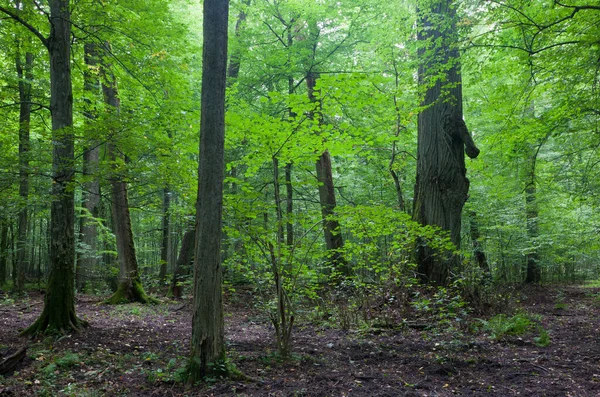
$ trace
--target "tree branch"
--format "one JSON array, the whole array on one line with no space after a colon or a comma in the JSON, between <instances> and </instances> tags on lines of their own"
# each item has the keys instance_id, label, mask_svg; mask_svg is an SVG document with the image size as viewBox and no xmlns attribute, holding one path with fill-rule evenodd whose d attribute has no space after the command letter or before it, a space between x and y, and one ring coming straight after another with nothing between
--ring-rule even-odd
<instances>
[{"instance_id":1,"label":"tree branch","mask_svg":"<svg viewBox=\"0 0 600 397\"><path fill-rule=\"evenodd\" d=\"M48 39L42 35L40 31L26 21L17 14L8 9L4 7L0 6L0 12L4 13L14 20L19 23L32 32L35 36L39 38L43 45L47 48L48 46Z\"/></svg>"}]
</instances>

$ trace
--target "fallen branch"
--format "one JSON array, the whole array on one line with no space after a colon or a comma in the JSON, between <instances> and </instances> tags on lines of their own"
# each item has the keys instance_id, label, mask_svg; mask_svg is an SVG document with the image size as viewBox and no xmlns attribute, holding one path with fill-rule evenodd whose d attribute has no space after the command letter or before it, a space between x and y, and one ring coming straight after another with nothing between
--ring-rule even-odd
<instances>
[{"instance_id":1,"label":"fallen branch","mask_svg":"<svg viewBox=\"0 0 600 397\"><path fill-rule=\"evenodd\" d=\"M13 371L17 366L25 357L28 346L25 345L12 354L3 359L0 363L0 375L4 375L9 373Z\"/></svg>"}]
</instances>

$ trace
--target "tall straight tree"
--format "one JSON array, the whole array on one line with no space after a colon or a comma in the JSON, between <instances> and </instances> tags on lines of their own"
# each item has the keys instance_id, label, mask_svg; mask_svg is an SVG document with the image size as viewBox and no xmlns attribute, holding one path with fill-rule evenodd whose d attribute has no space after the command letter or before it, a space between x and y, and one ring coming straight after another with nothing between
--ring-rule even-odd
<instances>
[{"instance_id":1,"label":"tall straight tree","mask_svg":"<svg viewBox=\"0 0 600 397\"><path fill-rule=\"evenodd\" d=\"M331 156L327 148L318 158L316 162L316 172L318 183L319 198L323 222L323 227L324 237L331 265L337 276L350 276L350 270L346 261L341 252L344 247L344 242L340 229L340 225L338 220L334 218L336 205L335 188L333 180L332 169ZM306 78L308 94L310 101L317 103L317 111L312 114L311 117L317 117L320 125L322 116L319 109L320 105L315 90L316 84L319 77L318 73L310 72Z\"/></svg>"},{"instance_id":2,"label":"tall straight tree","mask_svg":"<svg viewBox=\"0 0 600 397\"><path fill-rule=\"evenodd\" d=\"M456 10L452 0L423 0L419 2L418 19L418 38L420 46L419 84L424 93L418 120L418 149L413 218L423 225L436 225L449 232L452 241L458 248L460 244L461 216L463 206L468 197L469 181L466 177L466 169L464 157L465 149L468 156L474 158L478 156L479 150L475 145L463 120L461 75L457 45ZM448 282L450 270L458 261L457 257L445 258L424 244L419 244L416 257L419 273L423 281L442 285Z\"/></svg>"},{"instance_id":3,"label":"tall straight tree","mask_svg":"<svg viewBox=\"0 0 600 397\"><path fill-rule=\"evenodd\" d=\"M127 183L118 165L117 147L113 141L109 141L107 145L108 156L113 166L112 174L110 178L111 190L111 213L117 247L117 251L119 263L119 284L116 292L104 302L111 304L117 304L129 302L152 303L157 303L156 299L149 297L144 291L139 273L129 207ZM118 118L120 111L120 103L115 76L106 60L111 52L110 45L107 41L104 45L105 53L104 59L100 64L100 69L103 80L102 89L104 100L109 112L114 118Z\"/></svg>"},{"instance_id":4,"label":"tall straight tree","mask_svg":"<svg viewBox=\"0 0 600 397\"><path fill-rule=\"evenodd\" d=\"M72 106L73 102L70 59L71 17L69 0L49 0L50 12L50 35L46 38L38 30L12 10L1 6L0 11L17 21L31 31L48 48L50 63L51 98L50 103L52 122L53 162L52 173L52 197L50 221L50 269L45 297L44 308L40 316L31 326L24 330L22 334L35 334L43 332L64 333L79 329L86 323L76 317L74 303L74 271L75 249L74 226L74 190L72 185L74 174L74 143Z\"/></svg>"},{"instance_id":5,"label":"tall straight tree","mask_svg":"<svg viewBox=\"0 0 600 397\"><path fill-rule=\"evenodd\" d=\"M27 251L26 247L28 231L29 168L30 136L31 104L33 72L33 54L27 50L22 60L21 49L24 40L17 40L16 68L19 80L19 98L20 102L19 123L19 195L22 201L18 217L17 259L15 269L16 274L14 287L15 291L19 292L23 291L25 279L25 272L28 267ZM17 9L21 5L17 3Z\"/></svg>"},{"instance_id":6,"label":"tall straight tree","mask_svg":"<svg viewBox=\"0 0 600 397\"><path fill-rule=\"evenodd\" d=\"M227 58L228 20L229 0L205 0L203 6L203 57L201 109L200 146L198 192L196 220L196 236L194 262L194 307L192 323L191 355L188 368L189 380L192 384L212 372L226 372L225 359L224 325L222 298L221 240L224 167L225 97Z\"/></svg>"},{"instance_id":7,"label":"tall straight tree","mask_svg":"<svg viewBox=\"0 0 600 397\"><path fill-rule=\"evenodd\" d=\"M84 289L88 272L95 267L97 260L97 246L98 234L96 220L89 217L98 218L100 206L100 182L97 174L99 163L100 148L101 144L98 137L94 136L92 123L97 117L94 102L100 90L100 82L94 70L98 64L98 47L96 43L90 42L84 44L84 59L86 67L84 71L84 108L86 143L83 152L83 164L82 171L83 177L88 178L82 182L82 215L80 219L80 243L86 247L86 251L78 256L76 274L76 283L79 290Z\"/></svg>"}]
</instances>

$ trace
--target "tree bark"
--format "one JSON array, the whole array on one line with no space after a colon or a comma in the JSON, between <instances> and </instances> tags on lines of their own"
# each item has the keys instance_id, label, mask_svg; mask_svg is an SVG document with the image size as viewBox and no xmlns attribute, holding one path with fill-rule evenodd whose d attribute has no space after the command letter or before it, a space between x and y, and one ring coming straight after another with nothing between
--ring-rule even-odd
<instances>
[{"instance_id":1,"label":"tree bark","mask_svg":"<svg viewBox=\"0 0 600 397\"><path fill-rule=\"evenodd\" d=\"M221 250L224 163L225 97L227 58L228 17L229 0L205 0L203 7L203 64L201 106L200 149L195 251L194 260L194 307L192 323L191 353L188 368L189 380L192 384L203 379L206 374L221 374L229 372L225 362L224 323L222 301L222 285Z\"/></svg>"},{"instance_id":2,"label":"tree bark","mask_svg":"<svg viewBox=\"0 0 600 397\"><path fill-rule=\"evenodd\" d=\"M479 153L462 118L462 90L458 50L456 48L456 16L452 0L438 0L427 3L428 7L418 11L420 51L419 84L426 91L418 118L418 142L417 173L415 189L413 219L424 225L434 225L449 232L451 240L455 246L460 247L461 216L463 206L468 196L469 182L467 178L464 156L465 150L469 157L475 158ZM448 260L422 242L417 247L416 260L420 277L424 282L442 285L447 284L451 268L458 266L459 258L454 255Z\"/></svg>"},{"instance_id":3,"label":"tree bark","mask_svg":"<svg viewBox=\"0 0 600 397\"><path fill-rule=\"evenodd\" d=\"M117 304L130 302L151 303L157 303L156 299L149 297L144 291L139 274L128 201L127 184L122 173L118 168L118 163L117 149L114 143L109 141L107 145L108 157L113 166L112 174L110 178L111 190L111 213L117 246L117 252L119 263L119 284L116 292L104 302L108 304ZM120 102L115 78L108 64L101 62L100 67L103 78L102 89L105 103L109 106L109 111L118 116L120 109ZM110 51L110 43L105 43L106 50Z\"/></svg>"},{"instance_id":4,"label":"tree bark","mask_svg":"<svg viewBox=\"0 0 600 397\"><path fill-rule=\"evenodd\" d=\"M486 255L483 249L480 241L481 237L477 217L477 213L474 211L470 211L469 214L470 228L470 232L473 249L474 256L476 262L480 268L486 275L490 274L489 264L488 264Z\"/></svg>"},{"instance_id":5,"label":"tree bark","mask_svg":"<svg viewBox=\"0 0 600 397\"><path fill-rule=\"evenodd\" d=\"M294 243L294 235L293 202L292 172L292 162L286 164L285 169L285 175L286 197L286 244L289 248L293 247Z\"/></svg>"},{"instance_id":6,"label":"tree bark","mask_svg":"<svg viewBox=\"0 0 600 397\"><path fill-rule=\"evenodd\" d=\"M350 275L350 270L341 251L344 247L344 243L339 223L334 217L336 204L335 188L333 183L331 157L329 152L326 149L319 157L316 162L316 173L317 177L320 203L322 215L324 237L329 258L329 262L337 275L346 276ZM306 79L309 98L312 102L317 102L315 91L316 82L319 76L310 72ZM313 117L322 117L313 113Z\"/></svg>"},{"instance_id":7,"label":"tree bark","mask_svg":"<svg viewBox=\"0 0 600 397\"><path fill-rule=\"evenodd\" d=\"M6 283L7 279L6 275L7 273L8 246L8 226L6 220L0 220L0 288Z\"/></svg>"},{"instance_id":8,"label":"tree bark","mask_svg":"<svg viewBox=\"0 0 600 397\"><path fill-rule=\"evenodd\" d=\"M180 250L173 274L171 285L171 293L174 298L181 299L183 294L182 286L180 284L182 277L191 273L191 267L194 256L195 234L195 228L191 228L184 233Z\"/></svg>"},{"instance_id":9,"label":"tree bark","mask_svg":"<svg viewBox=\"0 0 600 397\"><path fill-rule=\"evenodd\" d=\"M94 105L95 99L99 94L100 88L99 80L93 70L98 64L98 49L96 43L85 43L84 48L84 60L86 67L84 74L84 100L85 106L83 114L85 118L86 144L83 150L83 165L82 172L84 179L82 186L82 211L80 219L80 241L87 251L78 256L76 275L76 284L79 291L84 289L89 271L97 265L97 244L98 234L96 221L88 217L98 218L100 201L100 182L97 173L99 164L100 142L92 130L92 121L97 118L97 113Z\"/></svg>"},{"instance_id":10,"label":"tree bark","mask_svg":"<svg viewBox=\"0 0 600 397\"><path fill-rule=\"evenodd\" d=\"M527 234L530 246L529 250L526 256L526 272L525 283L539 283L541 280L541 270L539 266L539 256L536 245L539 235L538 216L537 197L536 193L535 168L537 153L531 158L531 164L527 179L525 190L527 230Z\"/></svg>"},{"instance_id":11,"label":"tree bark","mask_svg":"<svg viewBox=\"0 0 600 397\"><path fill-rule=\"evenodd\" d=\"M19 126L19 194L21 201L21 208L18 215L17 250L15 269L16 273L15 282L13 288L15 292L22 292L24 288L25 278L25 273L29 266L29 259L27 254L28 218L29 182L30 129L33 70L33 53L26 52L24 61L21 59L20 48L22 40L17 40L16 68L19 79L19 93L20 103Z\"/></svg>"},{"instance_id":12,"label":"tree bark","mask_svg":"<svg viewBox=\"0 0 600 397\"><path fill-rule=\"evenodd\" d=\"M47 45L50 61L51 103L53 155L53 169L52 198L50 220L50 270L45 298L44 308L39 318L22 333L26 335L42 333L65 333L78 330L86 323L76 317L74 303L74 273L75 251L74 224L74 190L72 184L74 177L74 144L72 106L73 101L71 79L70 54L70 36L71 32L69 0L50 0L50 36L42 41Z\"/></svg>"},{"instance_id":13,"label":"tree bark","mask_svg":"<svg viewBox=\"0 0 600 397\"><path fill-rule=\"evenodd\" d=\"M170 222L170 201L171 193L168 186L163 189L162 218L162 224L161 252L160 263L159 280L164 282L167 278L167 270L169 259L169 244Z\"/></svg>"}]
</instances>

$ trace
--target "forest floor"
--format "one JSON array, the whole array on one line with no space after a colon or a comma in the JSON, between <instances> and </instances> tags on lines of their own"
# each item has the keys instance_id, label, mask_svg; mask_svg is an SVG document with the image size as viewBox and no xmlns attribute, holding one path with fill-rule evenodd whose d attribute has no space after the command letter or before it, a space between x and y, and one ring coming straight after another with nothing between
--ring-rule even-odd
<instances>
[{"instance_id":1,"label":"forest floor","mask_svg":"<svg viewBox=\"0 0 600 397\"><path fill-rule=\"evenodd\" d=\"M90 322L90 327L79 333L55 339L50 337L28 340L18 336L18 331L31 323L41 312L43 296L37 293L16 301L0 294L0 357L28 343L27 355L14 373L0 377L0 396L349 396L513 396L600 396L600 290L578 286L543 286L522 291L523 297L518 307L537 323L521 335L493 339L489 331L479 329L473 324L485 324L485 320L470 318L470 326L423 327L407 326L387 329L362 327L357 330L342 330L312 322L299 323L294 332L294 353L289 361L281 362L275 353L274 332L267 318L251 304L251 294L228 295L226 309L226 334L228 355L232 363L252 380L244 381L209 380L206 384L191 387L175 381L188 356L191 331L191 303L168 301L160 305L144 307L136 304L113 306L100 305L101 297L77 296L77 314ZM542 327L550 338L544 341Z\"/></svg>"}]
</instances>

